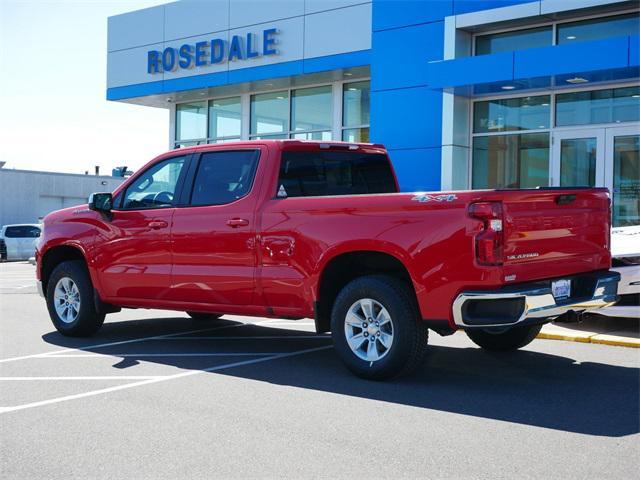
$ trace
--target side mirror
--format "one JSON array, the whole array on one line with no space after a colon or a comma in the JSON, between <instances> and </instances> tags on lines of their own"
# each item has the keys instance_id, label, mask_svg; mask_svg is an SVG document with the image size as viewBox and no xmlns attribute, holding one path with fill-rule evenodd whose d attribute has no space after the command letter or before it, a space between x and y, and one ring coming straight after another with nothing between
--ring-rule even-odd
<instances>
[{"instance_id":1,"label":"side mirror","mask_svg":"<svg viewBox=\"0 0 640 480\"><path fill-rule=\"evenodd\" d=\"M88 205L89 209L103 213L108 213L112 210L113 204L113 199L111 193L106 192L104 193L92 193L89 197L88 201Z\"/></svg>"}]
</instances>

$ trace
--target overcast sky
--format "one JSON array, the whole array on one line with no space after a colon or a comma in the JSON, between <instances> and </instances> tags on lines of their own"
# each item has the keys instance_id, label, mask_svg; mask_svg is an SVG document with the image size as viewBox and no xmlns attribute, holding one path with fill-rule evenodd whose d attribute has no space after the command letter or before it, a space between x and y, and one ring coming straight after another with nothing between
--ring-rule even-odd
<instances>
[{"instance_id":1,"label":"overcast sky","mask_svg":"<svg viewBox=\"0 0 640 480\"><path fill-rule=\"evenodd\" d=\"M107 16L168 2L147 0L76 1L0 0L0 161L7 161L5 168L27 169L83 173L97 165L101 165L101 173L111 174L111 167L122 165L135 169L156 155L168 149L169 110L106 101L106 62Z\"/></svg>"}]
</instances>

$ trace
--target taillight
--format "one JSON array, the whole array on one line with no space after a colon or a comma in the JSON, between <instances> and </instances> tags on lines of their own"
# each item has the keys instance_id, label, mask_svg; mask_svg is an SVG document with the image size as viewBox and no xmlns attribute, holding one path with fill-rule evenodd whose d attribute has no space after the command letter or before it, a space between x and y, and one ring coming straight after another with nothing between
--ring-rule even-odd
<instances>
[{"instance_id":1,"label":"taillight","mask_svg":"<svg viewBox=\"0 0 640 480\"><path fill-rule=\"evenodd\" d=\"M479 264L488 265L501 265L503 262L503 253L504 241L502 217L502 204L498 202L484 202L471 204L469 208L469 213L471 217L479 219L483 222L483 230L476 235L476 257Z\"/></svg>"}]
</instances>

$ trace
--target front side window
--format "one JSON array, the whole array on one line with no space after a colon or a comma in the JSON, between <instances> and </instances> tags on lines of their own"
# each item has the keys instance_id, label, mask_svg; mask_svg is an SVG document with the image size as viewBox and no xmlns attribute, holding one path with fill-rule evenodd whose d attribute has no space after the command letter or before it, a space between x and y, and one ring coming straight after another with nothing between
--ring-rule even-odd
<instances>
[{"instance_id":1,"label":"front side window","mask_svg":"<svg viewBox=\"0 0 640 480\"><path fill-rule=\"evenodd\" d=\"M387 156L379 154L368 154L353 152L331 152L313 151L297 152L283 152L278 185L278 195L290 197L344 195L357 194L390 193L397 191L394 177Z\"/></svg>"},{"instance_id":2,"label":"front side window","mask_svg":"<svg viewBox=\"0 0 640 480\"><path fill-rule=\"evenodd\" d=\"M553 30L551 26L543 27L477 36L475 40L475 55L493 54L503 52L533 48L551 46L553 41Z\"/></svg>"},{"instance_id":3,"label":"front side window","mask_svg":"<svg viewBox=\"0 0 640 480\"><path fill-rule=\"evenodd\" d=\"M122 201L122 209L135 209L164 208L172 206L176 195L176 190L179 178L185 162L186 157L182 156L164 160L154 165L138 177L128 186Z\"/></svg>"},{"instance_id":4,"label":"front side window","mask_svg":"<svg viewBox=\"0 0 640 480\"><path fill-rule=\"evenodd\" d=\"M240 150L234 151L207 152L202 154L194 182L190 205L194 206L211 205L221 205L230 203L243 197L248 194L252 186L260 154L259 150Z\"/></svg>"},{"instance_id":5,"label":"front side window","mask_svg":"<svg viewBox=\"0 0 640 480\"><path fill-rule=\"evenodd\" d=\"M472 188L476 189L489 188L534 188L540 186L548 186L549 168L549 133L541 133L483 136L473 138L472 177Z\"/></svg>"}]
</instances>

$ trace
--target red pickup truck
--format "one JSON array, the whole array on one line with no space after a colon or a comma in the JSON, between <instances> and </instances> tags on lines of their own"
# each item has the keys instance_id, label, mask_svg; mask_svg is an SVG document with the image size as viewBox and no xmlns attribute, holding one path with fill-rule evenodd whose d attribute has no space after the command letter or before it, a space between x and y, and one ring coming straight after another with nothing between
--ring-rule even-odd
<instances>
[{"instance_id":1,"label":"red pickup truck","mask_svg":"<svg viewBox=\"0 0 640 480\"><path fill-rule=\"evenodd\" d=\"M607 190L597 188L501 190L401 193L386 151L382 145L265 140L200 146L172 151L154 159L112 193L93 193L87 205L57 211L44 218L44 231L37 248L37 275L54 325L63 335L91 335L101 327L106 314L124 307L180 310L197 319L216 319L225 313L291 319L314 317L317 332L332 332L335 349L348 368L358 375L373 379L387 378L416 368L425 352L429 328L444 335L462 328L479 347L497 350L517 349L531 342L544 323L554 319L575 320L582 312L613 304L617 298L618 274L610 271L610 203Z\"/></svg>"}]
</instances>

